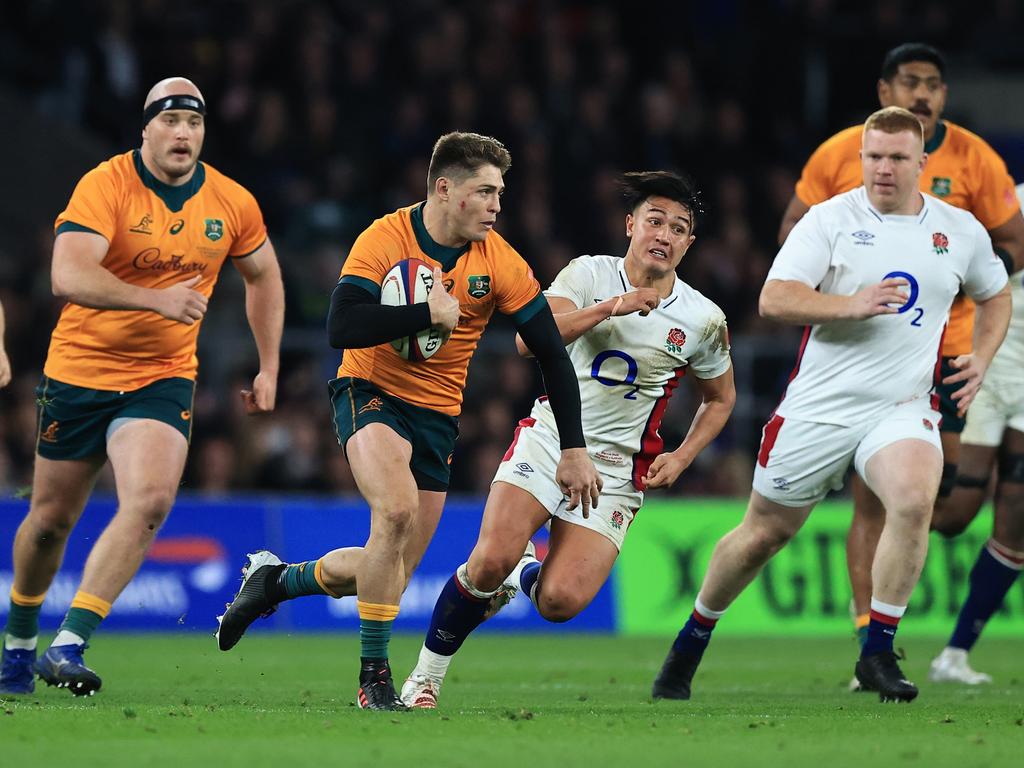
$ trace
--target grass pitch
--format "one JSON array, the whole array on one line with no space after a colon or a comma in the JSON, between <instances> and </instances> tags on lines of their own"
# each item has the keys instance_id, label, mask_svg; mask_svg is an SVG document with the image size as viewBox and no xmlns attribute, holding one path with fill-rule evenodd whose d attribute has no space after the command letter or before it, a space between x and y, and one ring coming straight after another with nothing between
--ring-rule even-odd
<instances>
[{"instance_id":1,"label":"grass pitch","mask_svg":"<svg viewBox=\"0 0 1024 768\"><path fill-rule=\"evenodd\" d=\"M907 640L905 670L923 689L912 705L880 704L875 695L847 693L855 655L854 641L841 639L756 640L719 633L696 679L694 699L689 702L651 702L648 689L670 641L563 634L548 636L478 636L471 639L453 663L437 712L367 713L354 708L357 642L353 637L252 635L230 653L219 653L211 636L98 634L86 660L105 678L102 692L85 700L42 685L32 697L7 697L0 702L0 763L5 766L65 765L142 766L261 766L286 761L329 765L500 766L729 765L843 766L847 765L970 766L1017 764L1024 749L1024 674L1021 639L984 639L971 658L977 668L992 673L995 684L976 689L927 683L927 666L942 640ZM421 637L396 637L392 656L396 677L402 679L415 660Z\"/></svg>"}]
</instances>

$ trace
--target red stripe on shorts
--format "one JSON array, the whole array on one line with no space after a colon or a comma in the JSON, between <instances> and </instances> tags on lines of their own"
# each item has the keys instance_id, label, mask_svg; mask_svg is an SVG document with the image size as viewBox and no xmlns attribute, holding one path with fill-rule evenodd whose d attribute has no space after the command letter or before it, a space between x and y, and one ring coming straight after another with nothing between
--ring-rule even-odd
<instances>
[{"instance_id":1,"label":"red stripe on shorts","mask_svg":"<svg viewBox=\"0 0 1024 768\"><path fill-rule=\"evenodd\" d=\"M758 462L763 468L767 466L770 453L776 442L778 435L785 418L777 414L774 414L764 428L762 443L758 455Z\"/></svg>"},{"instance_id":2,"label":"red stripe on shorts","mask_svg":"<svg viewBox=\"0 0 1024 768\"><path fill-rule=\"evenodd\" d=\"M521 420L516 428L512 442L502 458L502 462L507 461L511 458L520 436L521 430L524 428L529 428L534 426L536 421L533 417L528 417Z\"/></svg>"}]
</instances>

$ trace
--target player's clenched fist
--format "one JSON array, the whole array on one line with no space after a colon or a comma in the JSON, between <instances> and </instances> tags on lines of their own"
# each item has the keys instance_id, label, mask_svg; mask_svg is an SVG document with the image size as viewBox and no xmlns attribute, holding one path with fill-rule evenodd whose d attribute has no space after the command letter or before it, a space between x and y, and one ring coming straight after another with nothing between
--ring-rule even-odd
<instances>
[{"instance_id":1,"label":"player's clenched fist","mask_svg":"<svg viewBox=\"0 0 1024 768\"><path fill-rule=\"evenodd\" d=\"M612 316L622 316L637 312L643 316L647 315L660 304L661 299L656 288L642 287L621 295L615 301L612 312Z\"/></svg>"},{"instance_id":2,"label":"player's clenched fist","mask_svg":"<svg viewBox=\"0 0 1024 768\"><path fill-rule=\"evenodd\" d=\"M460 306L458 300L446 291L443 285L441 269L435 266L433 274L433 281L428 294L427 303L430 310L430 316L432 325L442 330L446 335L450 335L457 326L460 314Z\"/></svg>"},{"instance_id":3,"label":"player's clenched fist","mask_svg":"<svg viewBox=\"0 0 1024 768\"><path fill-rule=\"evenodd\" d=\"M167 288L158 290L155 311L166 318L189 325L193 324L204 316L207 309L208 298L194 289L202 279L202 275L196 275L186 280Z\"/></svg>"},{"instance_id":4,"label":"player's clenched fist","mask_svg":"<svg viewBox=\"0 0 1024 768\"><path fill-rule=\"evenodd\" d=\"M900 307L908 301L908 295L905 290L909 284L907 280L900 278L887 278L879 283L865 287L850 297L850 319L864 319L883 314L895 314L899 312Z\"/></svg>"}]
</instances>

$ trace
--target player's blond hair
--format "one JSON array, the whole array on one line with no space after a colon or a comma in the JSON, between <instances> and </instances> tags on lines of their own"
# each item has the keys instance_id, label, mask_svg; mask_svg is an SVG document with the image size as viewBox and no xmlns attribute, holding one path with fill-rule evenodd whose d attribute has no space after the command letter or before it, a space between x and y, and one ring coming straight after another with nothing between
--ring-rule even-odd
<instances>
[{"instance_id":1,"label":"player's blond hair","mask_svg":"<svg viewBox=\"0 0 1024 768\"><path fill-rule=\"evenodd\" d=\"M924 130L920 121L912 112L897 106L890 106L878 110L869 116L864 125L864 133L870 130L877 130L890 134L894 134L909 131L919 139L923 148L924 142Z\"/></svg>"}]
</instances>

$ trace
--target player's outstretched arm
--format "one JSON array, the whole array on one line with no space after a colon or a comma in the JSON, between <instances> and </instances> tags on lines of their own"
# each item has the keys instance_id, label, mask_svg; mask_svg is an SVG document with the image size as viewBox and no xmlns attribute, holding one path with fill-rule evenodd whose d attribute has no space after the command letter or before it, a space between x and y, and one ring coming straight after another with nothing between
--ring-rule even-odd
<instances>
[{"instance_id":1,"label":"player's outstretched arm","mask_svg":"<svg viewBox=\"0 0 1024 768\"><path fill-rule=\"evenodd\" d=\"M11 381L11 370L9 361L4 344L5 326L5 318L2 305L0 303L0 388L4 387Z\"/></svg>"},{"instance_id":2,"label":"player's outstretched arm","mask_svg":"<svg viewBox=\"0 0 1024 768\"><path fill-rule=\"evenodd\" d=\"M600 323L614 316L622 316L637 312L645 316L658 306L661 300L655 288L640 288L618 296L612 297L589 307L579 308L569 299L562 297L547 297L548 303L554 316L563 344L567 346ZM533 357L532 352L518 333L516 339L517 350L522 357Z\"/></svg>"},{"instance_id":3,"label":"player's outstretched arm","mask_svg":"<svg viewBox=\"0 0 1024 768\"><path fill-rule=\"evenodd\" d=\"M905 289L908 284L906 280L898 278L889 278L877 284L870 285L850 296L846 296L822 293L802 282L794 280L768 280L762 290L759 302L760 316L777 321L801 325L812 325L838 320L849 320L864 319L882 314L895 314L907 300Z\"/></svg>"},{"instance_id":4,"label":"player's outstretched arm","mask_svg":"<svg viewBox=\"0 0 1024 768\"><path fill-rule=\"evenodd\" d=\"M786 208L782 219L777 237L778 245L783 245L794 227L809 210L809 208L798 196L794 194Z\"/></svg>"},{"instance_id":5,"label":"player's outstretched arm","mask_svg":"<svg viewBox=\"0 0 1024 768\"><path fill-rule=\"evenodd\" d=\"M272 411L275 405L279 363L280 344L283 328L285 301L281 272L274 248L268 238L260 248L250 255L232 261L244 279L246 294L246 314L257 347L260 365L252 390L242 390L240 394L248 413L252 414Z\"/></svg>"},{"instance_id":6,"label":"player's outstretched arm","mask_svg":"<svg viewBox=\"0 0 1024 768\"><path fill-rule=\"evenodd\" d=\"M581 505L583 516L587 518L591 506L596 507L602 486L601 478L588 455L582 427L580 393L575 371L560 337L549 307L543 304L540 310L519 326L518 331L530 349L534 351L543 374L546 389L559 433L561 455L555 479L569 499L568 510Z\"/></svg>"},{"instance_id":7,"label":"player's outstretched arm","mask_svg":"<svg viewBox=\"0 0 1024 768\"><path fill-rule=\"evenodd\" d=\"M143 310L155 311L167 318L190 325L202 318L206 310L207 298L193 288L203 279L200 275L193 276L165 289L153 289L136 286L121 280L100 264L110 247L107 239L97 233L76 231L60 233L55 240L51 272L51 285L53 294L75 304L100 309Z\"/></svg>"},{"instance_id":8,"label":"player's outstretched arm","mask_svg":"<svg viewBox=\"0 0 1024 768\"><path fill-rule=\"evenodd\" d=\"M944 384L964 383L952 395L953 400L957 403L958 415L964 416L980 388L992 359L1005 337L1012 311L1012 302L1008 284L998 293L986 300L976 301L975 323L971 354L958 356L950 364L958 372L943 379Z\"/></svg>"},{"instance_id":9,"label":"player's outstretched arm","mask_svg":"<svg viewBox=\"0 0 1024 768\"><path fill-rule=\"evenodd\" d=\"M1018 211L1003 224L990 230L989 235L991 239L993 248L1006 267L1008 274L1012 274L1024 268L1024 216Z\"/></svg>"},{"instance_id":10,"label":"player's outstretched arm","mask_svg":"<svg viewBox=\"0 0 1024 768\"><path fill-rule=\"evenodd\" d=\"M670 487L721 431L729 419L735 404L736 396L733 370L731 366L726 372L717 377L709 379L694 378L703 401L695 414L685 439L675 451L663 453L656 457L644 478L645 489Z\"/></svg>"}]
</instances>

